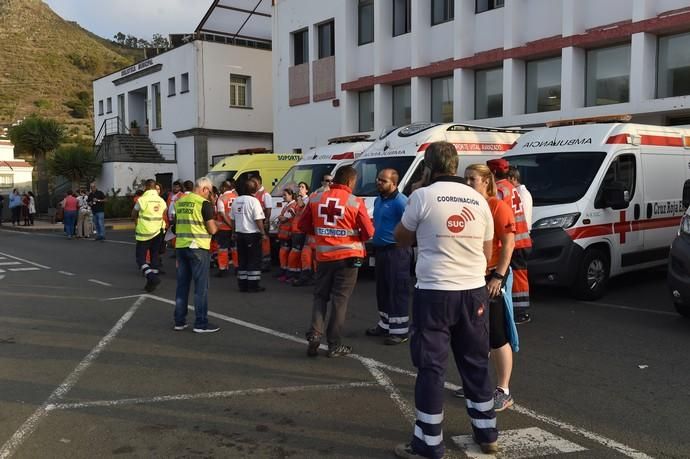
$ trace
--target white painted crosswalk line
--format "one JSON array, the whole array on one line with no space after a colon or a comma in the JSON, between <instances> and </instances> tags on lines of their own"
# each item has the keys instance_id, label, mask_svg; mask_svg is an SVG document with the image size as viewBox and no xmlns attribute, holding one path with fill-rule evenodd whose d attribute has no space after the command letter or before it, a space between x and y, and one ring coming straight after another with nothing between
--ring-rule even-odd
<instances>
[{"instance_id":1,"label":"white painted crosswalk line","mask_svg":"<svg viewBox=\"0 0 690 459\"><path fill-rule=\"evenodd\" d=\"M16 261L12 261L10 262L0 262L0 266L7 266L20 265L21 263Z\"/></svg>"},{"instance_id":2,"label":"white painted crosswalk line","mask_svg":"<svg viewBox=\"0 0 690 459\"><path fill-rule=\"evenodd\" d=\"M524 459L576 452L586 451L588 449L536 427L521 429L500 431L498 443L500 458L505 459ZM471 435L451 437L453 441L462 449L467 456L473 459L494 459L495 456L482 453L479 447L473 440Z\"/></svg>"},{"instance_id":3,"label":"white painted crosswalk line","mask_svg":"<svg viewBox=\"0 0 690 459\"><path fill-rule=\"evenodd\" d=\"M41 270L39 269L41 268L33 267L26 267L24 268L9 268L9 271L14 272L35 271Z\"/></svg>"}]
</instances>

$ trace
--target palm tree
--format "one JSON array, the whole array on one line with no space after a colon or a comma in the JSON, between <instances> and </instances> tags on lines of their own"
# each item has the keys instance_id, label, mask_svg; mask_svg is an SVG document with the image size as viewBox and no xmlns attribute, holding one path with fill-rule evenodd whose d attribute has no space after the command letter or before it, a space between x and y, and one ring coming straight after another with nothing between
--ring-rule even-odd
<instances>
[{"instance_id":1,"label":"palm tree","mask_svg":"<svg viewBox=\"0 0 690 459\"><path fill-rule=\"evenodd\" d=\"M49 197L48 182L48 173L46 161L48 153L56 150L64 139L65 128L55 120L45 118L35 115L30 115L19 124L11 127L8 134L11 141L19 153L28 153L32 155L37 174L37 189L38 193L37 206L39 212L46 212L48 208Z\"/></svg>"},{"instance_id":2,"label":"palm tree","mask_svg":"<svg viewBox=\"0 0 690 459\"><path fill-rule=\"evenodd\" d=\"M55 153L48 161L48 169L52 174L63 176L72 182L72 190L78 189L82 180L87 179L90 181L99 175L102 167L102 163L98 161L92 149L82 145L61 147Z\"/></svg>"}]
</instances>

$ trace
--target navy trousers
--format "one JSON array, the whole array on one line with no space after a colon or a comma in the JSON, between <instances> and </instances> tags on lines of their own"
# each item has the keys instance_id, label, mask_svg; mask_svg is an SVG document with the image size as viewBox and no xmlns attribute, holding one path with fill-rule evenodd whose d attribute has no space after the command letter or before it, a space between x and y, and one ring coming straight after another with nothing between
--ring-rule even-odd
<instances>
[{"instance_id":1,"label":"navy trousers","mask_svg":"<svg viewBox=\"0 0 690 459\"><path fill-rule=\"evenodd\" d=\"M444 453L442 426L443 416L443 397L448 355L451 348L463 383L467 408L476 442L487 443L496 441L498 435L493 397L494 387L491 383L489 371L489 299L486 287L457 291L425 290L416 289L414 294L411 345L412 362L418 370L415 389L416 420L411 444L414 451L423 456L436 459L442 457Z\"/></svg>"},{"instance_id":2,"label":"navy trousers","mask_svg":"<svg viewBox=\"0 0 690 459\"><path fill-rule=\"evenodd\" d=\"M379 316L378 326L393 335L406 336L409 331L409 300L411 276L411 267L413 252L412 248L404 248L393 245L387 246L376 246L375 251L375 261L376 293Z\"/></svg>"},{"instance_id":3,"label":"navy trousers","mask_svg":"<svg viewBox=\"0 0 690 459\"><path fill-rule=\"evenodd\" d=\"M145 241L136 241L136 262L140 269L143 275L147 280L157 277L159 273L160 249L162 237L162 233L160 233L152 239ZM149 254L150 264L146 260L147 251Z\"/></svg>"}]
</instances>

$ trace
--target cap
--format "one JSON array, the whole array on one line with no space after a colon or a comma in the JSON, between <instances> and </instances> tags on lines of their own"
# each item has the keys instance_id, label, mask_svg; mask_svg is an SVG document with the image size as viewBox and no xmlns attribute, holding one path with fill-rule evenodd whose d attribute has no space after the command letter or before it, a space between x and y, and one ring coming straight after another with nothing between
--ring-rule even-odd
<instances>
[{"instance_id":1,"label":"cap","mask_svg":"<svg viewBox=\"0 0 690 459\"><path fill-rule=\"evenodd\" d=\"M492 173L500 172L507 173L509 169L509 162L505 159L499 158L497 159L493 159L486 162L487 166L488 166Z\"/></svg>"}]
</instances>

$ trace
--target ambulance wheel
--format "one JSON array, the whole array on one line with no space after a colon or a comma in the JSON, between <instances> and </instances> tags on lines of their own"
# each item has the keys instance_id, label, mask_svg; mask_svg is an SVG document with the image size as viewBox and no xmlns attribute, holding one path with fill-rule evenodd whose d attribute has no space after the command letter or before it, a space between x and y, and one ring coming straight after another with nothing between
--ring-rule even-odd
<instances>
[{"instance_id":1,"label":"ambulance wheel","mask_svg":"<svg viewBox=\"0 0 690 459\"><path fill-rule=\"evenodd\" d=\"M610 264L608 253L603 250L596 248L591 248L585 251L580 268L577 274L573 287L573 293L576 298L584 300L595 300L601 298L604 293L609 280Z\"/></svg>"}]
</instances>

